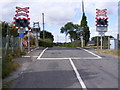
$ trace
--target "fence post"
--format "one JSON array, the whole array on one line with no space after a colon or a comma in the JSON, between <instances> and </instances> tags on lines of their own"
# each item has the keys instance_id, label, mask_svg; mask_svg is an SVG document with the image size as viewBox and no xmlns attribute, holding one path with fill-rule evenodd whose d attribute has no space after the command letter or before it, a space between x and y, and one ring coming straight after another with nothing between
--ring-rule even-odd
<instances>
[{"instance_id":1,"label":"fence post","mask_svg":"<svg viewBox=\"0 0 120 90\"><path fill-rule=\"evenodd\" d=\"M8 51L9 45L9 37L10 36L6 35L6 40L5 51L5 56L6 56Z\"/></svg>"},{"instance_id":2,"label":"fence post","mask_svg":"<svg viewBox=\"0 0 120 90\"><path fill-rule=\"evenodd\" d=\"M13 36L11 36L11 43L12 53L14 53L14 45L13 47L14 43L13 40Z\"/></svg>"}]
</instances>

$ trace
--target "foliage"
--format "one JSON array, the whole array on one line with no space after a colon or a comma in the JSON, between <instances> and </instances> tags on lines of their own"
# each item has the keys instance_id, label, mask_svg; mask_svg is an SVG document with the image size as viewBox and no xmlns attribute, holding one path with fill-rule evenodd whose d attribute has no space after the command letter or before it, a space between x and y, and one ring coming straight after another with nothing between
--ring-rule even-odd
<instances>
[{"instance_id":1,"label":"foliage","mask_svg":"<svg viewBox=\"0 0 120 90\"><path fill-rule=\"evenodd\" d=\"M53 41L54 40L54 36L52 35L53 34L47 31L44 31L45 37L45 39L51 39ZM43 31L41 31L40 34L40 38L43 38Z\"/></svg>"},{"instance_id":2,"label":"foliage","mask_svg":"<svg viewBox=\"0 0 120 90\"><path fill-rule=\"evenodd\" d=\"M9 52L6 57L5 56L2 60L2 67L3 69L2 74L2 78L4 78L10 75L10 73L15 71L19 66L20 65L12 60L14 57L12 53L10 52Z\"/></svg>"},{"instance_id":3,"label":"foliage","mask_svg":"<svg viewBox=\"0 0 120 90\"><path fill-rule=\"evenodd\" d=\"M79 41L75 41L71 42L65 43L60 43L54 44L54 45L62 47L80 47L81 46L81 42Z\"/></svg>"},{"instance_id":4,"label":"foliage","mask_svg":"<svg viewBox=\"0 0 120 90\"><path fill-rule=\"evenodd\" d=\"M40 48L41 46L44 47L52 47L53 45L53 41L50 39L40 39L42 40L38 40Z\"/></svg>"},{"instance_id":5,"label":"foliage","mask_svg":"<svg viewBox=\"0 0 120 90\"><path fill-rule=\"evenodd\" d=\"M2 89L0 90L8 90L8 88L10 88L12 84L15 80L11 80L6 83L2 85Z\"/></svg>"},{"instance_id":6,"label":"foliage","mask_svg":"<svg viewBox=\"0 0 120 90\"><path fill-rule=\"evenodd\" d=\"M107 54L114 57L120 58L119 53L120 53L119 50L109 50L105 49L107 50L97 50L97 52Z\"/></svg>"},{"instance_id":7,"label":"foliage","mask_svg":"<svg viewBox=\"0 0 120 90\"><path fill-rule=\"evenodd\" d=\"M68 33L69 34L71 42L74 41L80 40L80 36L82 33L83 37L84 41L85 39L85 46L89 40L90 36L89 26L88 28L87 24L86 17L83 13L82 21L81 19L81 25L75 24L74 24L71 22L69 22L62 27L61 27L60 31L61 33L65 33L67 37ZM84 31L80 31L79 27L80 29L82 26L83 30Z\"/></svg>"},{"instance_id":8,"label":"foliage","mask_svg":"<svg viewBox=\"0 0 120 90\"><path fill-rule=\"evenodd\" d=\"M66 37L69 33L71 42L74 41L76 41L78 39L78 35L77 31L80 26L78 24L74 24L71 22L69 22L62 27L61 28L60 30L62 30L59 32L67 34L66 35Z\"/></svg>"},{"instance_id":9,"label":"foliage","mask_svg":"<svg viewBox=\"0 0 120 90\"><path fill-rule=\"evenodd\" d=\"M30 46L35 46L35 38L31 33L30 36ZM26 34L24 38L27 42L28 40L28 36Z\"/></svg>"},{"instance_id":10,"label":"foliage","mask_svg":"<svg viewBox=\"0 0 120 90\"><path fill-rule=\"evenodd\" d=\"M13 60L13 59L21 56L21 55L25 55L27 53L25 51L21 52L20 51L19 49L16 49L13 54L11 50L10 49L7 55L2 58L2 67L3 69L2 74L2 78L4 78L8 76L13 72L16 71L16 70L19 66L19 64L14 61Z\"/></svg>"},{"instance_id":11,"label":"foliage","mask_svg":"<svg viewBox=\"0 0 120 90\"><path fill-rule=\"evenodd\" d=\"M85 13L83 13L83 14L80 27L83 27L83 38L85 41L85 46L88 42L90 37L90 33L89 28L87 24L87 16L86 18Z\"/></svg>"},{"instance_id":12,"label":"foliage","mask_svg":"<svg viewBox=\"0 0 120 90\"><path fill-rule=\"evenodd\" d=\"M18 29L12 28L13 27L12 23L9 29L10 35L14 37L18 37Z\"/></svg>"},{"instance_id":13,"label":"foliage","mask_svg":"<svg viewBox=\"0 0 120 90\"><path fill-rule=\"evenodd\" d=\"M18 30L14 28L13 29L13 24L10 24L10 25L6 22L2 22L2 36L5 37L7 35L17 37L18 35Z\"/></svg>"}]
</instances>

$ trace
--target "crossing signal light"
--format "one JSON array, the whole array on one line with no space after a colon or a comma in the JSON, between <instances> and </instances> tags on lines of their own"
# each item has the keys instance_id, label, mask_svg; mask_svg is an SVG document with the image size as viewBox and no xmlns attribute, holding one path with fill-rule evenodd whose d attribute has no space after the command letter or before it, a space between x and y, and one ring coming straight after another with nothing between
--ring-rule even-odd
<instances>
[{"instance_id":1,"label":"crossing signal light","mask_svg":"<svg viewBox=\"0 0 120 90\"><path fill-rule=\"evenodd\" d=\"M16 19L15 22L15 26L18 27L28 27L29 23L30 22L26 19Z\"/></svg>"},{"instance_id":2,"label":"crossing signal light","mask_svg":"<svg viewBox=\"0 0 120 90\"><path fill-rule=\"evenodd\" d=\"M96 26L108 26L108 22L107 19L109 18L97 18L97 19L96 23L97 22Z\"/></svg>"}]
</instances>

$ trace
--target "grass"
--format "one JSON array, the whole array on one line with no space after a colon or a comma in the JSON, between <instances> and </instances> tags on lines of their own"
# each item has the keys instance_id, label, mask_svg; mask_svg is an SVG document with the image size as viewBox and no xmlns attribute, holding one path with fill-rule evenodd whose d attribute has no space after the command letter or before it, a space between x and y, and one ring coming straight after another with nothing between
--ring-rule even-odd
<instances>
[{"instance_id":1,"label":"grass","mask_svg":"<svg viewBox=\"0 0 120 90\"><path fill-rule=\"evenodd\" d=\"M96 50L100 53L102 53L107 54L114 57L120 58L120 50L111 50L105 49L107 50Z\"/></svg>"},{"instance_id":2,"label":"grass","mask_svg":"<svg viewBox=\"0 0 120 90\"><path fill-rule=\"evenodd\" d=\"M14 61L3 61L2 72L2 77L3 79L8 76L13 72L17 70L17 69L20 65Z\"/></svg>"},{"instance_id":3,"label":"grass","mask_svg":"<svg viewBox=\"0 0 120 90\"><path fill-rule=\"evenodd\" d=\"M2 58L2 77L3 79L8 76L13 72L17 70L17 69L20 65L12 59L22 56L20 55L24 55L27 53L25 52L21 52L20 54L19 50L16 50L13 55L13 53L12 52L10 52L5 56Z\"/></svg>"},{"instance_id":4,"label":"grass","mask_svg":"<svg viewBox=\"0 0 120 90\"><path fill-rule=\"evenodd\" d=\"M9 81L2 86L2 90L7 90L9 87L10 89L10 87L14 81L15 80L10 80L12 81Z\"/></svg>"}]
</instances>

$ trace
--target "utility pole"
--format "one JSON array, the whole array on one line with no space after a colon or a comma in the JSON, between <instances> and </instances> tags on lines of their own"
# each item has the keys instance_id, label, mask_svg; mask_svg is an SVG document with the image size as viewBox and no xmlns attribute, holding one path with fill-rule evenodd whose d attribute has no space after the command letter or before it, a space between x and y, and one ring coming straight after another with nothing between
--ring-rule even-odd
<instances>
[{"instance_id":1,"label":"utility pole","mask_svg":"<svg viewBox=\"0 0 120 90\"><path fill-rule=\"evenodd\" d=\"M42 13L42 17L43 23L43 39L45 39L44 27L44 23L45 25L44 20L44 13Z\"/></svg>"}]
</instances>

